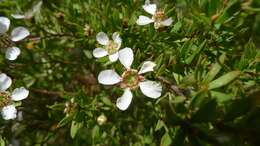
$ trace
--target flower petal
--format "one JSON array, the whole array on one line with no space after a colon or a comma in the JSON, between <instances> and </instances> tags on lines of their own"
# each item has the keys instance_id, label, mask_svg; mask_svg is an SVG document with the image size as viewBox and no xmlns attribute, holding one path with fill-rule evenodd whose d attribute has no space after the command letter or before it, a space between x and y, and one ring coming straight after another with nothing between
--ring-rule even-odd
<instances>
[{"instance_id":1,"label":"flower petal","mask_svg":"<svg viewBox=\"0 0 260 146\"><path fill-rule=\"evenodd\" d=\"M172 18L169 18L165 20L160 23L164 26L170 26L171 25L173 21Z\"/></svg>"},{"instance_id":2,"label":"flower petal","mask_svg":"<svg viewBox=\"0 0 260 146\"><path fill-rule=\"evenodd\" d=\"M131 103L132 99L132 94L129 88L127 88L126 90L125 88L123 95L117 99L116 104L116 105L119 109L124 111L125 110L128 108Z\"/></svg>"},{"instance_id":3,"label":"flower petal","mask_svg":"<svg viewBox=\"0 0 260 146\"><path fill-rule=\"evenodd\" d=\"M9 47L6 51L5 55L6 59L10 60L14 60L17 59L17 58L20 54L21 52L19 48L15 47Z\"/></svg>"},{"instance_id":4,"label":"flower petal","mask_svg":"<svg viewBox=\"0 0 260 146\"><path fill-rule=\"evenodd\" d=\"M144 10L152 15L154 15L156 11L157 7L156 4L146 4L142 6L144 7L143 8Z\"/></svg>"},{"instance_id":5,"label":"flower petal","mask_svg":"<svg viewBox=\"0 0 260 146\"><path fill-rule=\"evenodd\" d=\"M4 91L10 87L12 83L12 82L11 78L4 73L1 73L0 76L0 91Z\"/></svg>"},{"instance_id":6,"label":"flower petal","mask_svg":"<svg viewBox=\"0 0 260 146\"><path fill-rule=\"evenodd\" d=\"M9 105L4 107L3 108L1 113L3 118L4 119L6 120L15 119L17 115L16 116L17 112L17 111L14 105Z\"/></svg>"},{"instance_id":7,"label":"flower petal","mask_svg":"<svg viewBox=\"0 0 260 146\"><path fill-rule=\"evenodd\" d=\"M108 52L105 50L101 48L95 48L93 51L93 56L97 58L100 58L105 56L108 55Z\"/></svg>"},{"instance_id":8,"label":"flower petal","mask_svg":"<svg viewBox=\"0 0 260 146\"><path fill-rule=\"evenodd\" d=\"M18 41L19 41L25 38L30 35L30 32L24 27L18 27L14 28L14 29L11 34L11 40L15 42Z\"/></svg>"},{"instance_id":9,"label":"flower petal","mask_svg":"<svg viewBox=\"0 0 260 146\"><path fill-rule=\"evenodd\" d=\"M14 101L19 101L24 99L28 97L29 93L29 91L23 87L19 87L21 88L17 88L12 92L11 99Z\"/></svg>"},{"instance_id":10,"label":"flower petal","mask_svg":"<svg viewBox=\"0 0 260 146\"><path fill-rule=\"evenodd\" d=\"M113 62L117 61L119 57L119 53L117 52L111 55L109 55L109 59L112 63Z\"/></svg>"},{"instance_id":11,"label":"flower petal","mask_svg":"<svg viewBox=\"0 0 260 146\"><path fill-rule=\"evenodd\" d=\"M0 34L2 34L8 31L10 24L10 20L6 17L0 17Z\"/></svg>"},{"instance_id":12,"label":"flower petal","mask_svg":"<svg viewBox=\"0 0 260 146\"><path fill-rule=\"evenodd\" d=\"M105 70L101 72L100 72L98 76L98 82L101 84L108 85L112 85L120 82L121 81L121 77L113 70Z\"/></svg>"},{"instance_id":13,"label":"flower petal","mask_svg":"<svg viewBox=\"0 0 260 146\"><path fill-rule=\"evenodd\" d=\"M155 21L150 18L142 15L140 16L139 16L138 20L135 22L139 25L146 25Z\"/></svg>"},{"instance_id":14,"label":"flower petal","mask_svg":"<svg viewBox=\"0 0 260 146\"><path fill-rule=\"evenodd\" d=\"M148 97L156 99L157 98L161 96L162 88L162 86L160 84L153 81L143 81L145 82L141 82L139 85L142 92L142 93Z\"/></svg>"},{"instance_id":15,"label":"flower petal","mask_svg":"<svg viewBox=\"0 0 260 146\"><path fill-rule=\"evenodd\" d=\"M153 68L157 65L153 62L149 61L145 61L142 66L139 72L139 74L141 74L152 71L155 69Z\"/></svg>"},{"instance_id":16,"label":"flower petal","mask_svg":"<svg viewBox=\"0 0 260 146\"><path fill-rule=\"evenodd\" d=\"M96 36L96 40L97 40L99 44L103 45L107 45L109 43L109 39L106 33L102 32L99 32Z\"/></svg>"},{"instance_id":17,"label":"flower petal","mask_svg":"<svg viewBox=\"0 0 260 146\"><path fill-rule=\"evenodd\" d=\"M127 47L119 51L119 60L123 66L127 69L130 69L131 66L134 58L132 49L131 48L127 48Z\"/></svg>"},{"instance_id":18,"label":"flower petal","mask_svg":"<svg viewBox=\"0 0 260 146\"><path fill-rule=\"evenodd\" d=\"M116 43L120 45L121 45L122 40L119 34L120 33L114 32L112 36L112 38L114 41Z\"/></svg>"},{"instance_id":19,"label":"flower petal","mask_svg":"<svg viewBox=\"0 0 260 146\"><path fill-rule=\"evenodd\" d=\"M24 19L26 16L22 14L11 14L12 17L16 19Z\"/></svg>"}]
</instances>

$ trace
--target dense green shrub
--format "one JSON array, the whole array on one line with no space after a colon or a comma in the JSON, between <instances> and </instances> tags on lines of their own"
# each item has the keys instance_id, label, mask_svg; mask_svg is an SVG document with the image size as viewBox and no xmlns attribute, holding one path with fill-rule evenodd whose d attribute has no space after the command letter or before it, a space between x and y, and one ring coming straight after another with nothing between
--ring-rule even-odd
<instances>
[{"instance_id":1,"label":"dense green shrub","mask_svg":"<svg viewBox=\"0 0 260 146\"><path fill-rule=\"evenodd\" d=\"M135 24L140 15L150 16L142 8L145 2L137 0L45 0L41 2L34 0L1 0L0 5L0 16L7 17L11 20L11 29L17 26L25 26L30 32L30 36L23 40L14 44L21 49L21 55L14 61L5 60L5 48L1 39L0 71L11 77L13 81L10 90L23 86L30 91L29 97L21 102L17 102L18 117L13 120L0 119L0 146L10 144L32 146L49 145L53 146L60 145L98 145L102 146L111 145L138 145L208 146L212 145L241 146L248 146L259 145L260 125L260 42L260 0L157 0L153 1L160 9L165 11L167 16L173 19L171 26L155 29L153 24L142 26ZM133 91L133 101L126 111L119 110L116 106L117 98L123 95L123 90L118 86L105 86L98 83L98 75L102 70L113 69L119 73L123 72L124 68L119 61L111 63L107 57L98 59L92 56L92 51L99 46L95 36L100 32L105 32L110 37L114 32L118 32L122 39L121 48L128 47L132 48L134 55L133 68L140 69L142 63L149 60L157 63L154 72L145 74L145 78L159 82L163 87L161 98L153 99L145 97L140 90ZM25 14L25 19L14 19L11 14ZM0 93L1 102L4 96Z\"/></svg>"}]
</instances>

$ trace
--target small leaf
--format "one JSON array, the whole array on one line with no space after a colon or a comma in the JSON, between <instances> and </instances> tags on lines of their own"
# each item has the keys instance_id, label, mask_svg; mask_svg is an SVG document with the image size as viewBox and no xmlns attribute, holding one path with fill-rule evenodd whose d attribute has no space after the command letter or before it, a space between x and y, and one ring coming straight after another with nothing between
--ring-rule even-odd
<instances>
[{"instance_id":1,"label":"small leaf","mask_svg":"<svg viewBox=\"0 0 260 146\"><path fill-rule=\"evenodd\" d=\"M170 31L176 33L181 29L182 25L182 24L179 20L174 26L172 30Z\"/></svg>"},{"instance_id":2,"label":"small leaf","mask_svg":"<svg viewBox=\"0 0 260 146\"><path fill-rule=\"evenodd\" d=\"M104 96L105 97L101 98L102 102L108 106L112 106L113 104L111 101L108 97Z\"/></svg>"},{"instance_id":3,"label":"small leaf","mask_svg":"<svg viewBox=\"0 0 260 146\"><path fill-rule=\"evenodd\" d=\"M209 82L214 79L217 74L218 74L221 69L221 65L217 62L218 63L213 64L212 68L207 74L204 80L204 82ZM219 59L220 63L224 63L224 61L226 57L226 55L224 54L222 54Z\"/></svg>"},{"instance_id":4,"label":"small leaf","mask_svg":"<svg viewBox=\"0 0 260 146\"><path fill-rule=\"evenodd\" d=\"M169 135L167 131L163 136L161 140L161 146L169 146L172 142L170 135Z\"/></svg>"},{"instance_id":5,"label":"small leaf","mask_svg":"<svg viewBox=\"0 0 260 146\"><path fill-rule=\"evenodd\" d=\"M0 146L5 146L5 142L3 138L1 136L0 138Z\"/></svg>"},{"instance_id":6,"label":"small leaf","mask_svg":"<svg viewBox=\"0 0 260 146\"><path fill-rule=\"evenodd\" d=\"M161 128L165 126L165 124L162 120L158 120L155 130L156 131L160 130Z\"/></svg>"},{"instance_id":7,"label":"small leaf","mask_svg":"<svg viewBox=\"0 0 260 146\"><path fill-rule=\"evenodd\" d=\"M78 131L82 126L84 124L74 121L72 121L71 126L70 133L72 138L74 138Z\"/></svg>"},{"instance_id":8,"label":"small leaf","mask_svg":"<svg viewBox=\"0 0 260 146\"><path fill-rule=\"evenodd\" d=\"M209 84L209 88L207 88L211 90L212 89L219 88L226 85L231 82L241 74L241 72L239 71L232 71L224 75L213 81Z\"/></svg>"},{"instance_id":9,"label":"small leaf","mask_svg":"<svg viewBox=\"0 0 260 146\"><path fill-rule=\"evenodd\" d=\"M229 94L227 94L220 92L214 91L210 91L212 97L216 99L217 103L221 103L220 104L228 101L233 99L233 96Z\"/></svg>"},{"instance_id":10,"label":"small leaf","mask_svg":"<svg viewBox=\"0 0 260 146\"><path fill-rule=\"evenodd\" d=\"M201 45L197 48L196 49L191 56L190 56L184 61L188 64L190 64L193 60L203 49L206 43L206 40L204 40Z\"/></svg>"}]
</instances>

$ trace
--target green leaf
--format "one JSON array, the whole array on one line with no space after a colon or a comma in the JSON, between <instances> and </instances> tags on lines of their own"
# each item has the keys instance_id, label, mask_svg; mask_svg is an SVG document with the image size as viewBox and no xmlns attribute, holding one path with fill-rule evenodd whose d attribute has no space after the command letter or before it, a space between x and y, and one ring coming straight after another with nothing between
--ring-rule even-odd
<instances>
[{"instance_id":1,"label":"green leaf","mask_svg":"<svg viewBox=\"0 0 260 146\"><path fill-rule=\"evenodd\" d=\"M0 146L5 146L5 142L3 138L1 136L0 138Z\"/></svg>"},{"instance_id":2,"label":"green leaf","mask_svg":"<svg viewBox=\"0 0 260 146\"><path fill-rule=\"evenodd\" d=\"M163 136L161 140L161 146L169 146L172 142L170 135L169 135L167 131Z\"/></svg>"},{"instance_id":3,"label":"green leaf","mask_svg":"<svg viewBox=\"0 0 260 146\"><path fill-rule=\"evenodd\" d=\"M81 122L72 121L71 126L70 133L72 138L74 138L76 135L78 131L83 125Z\"/></svg>"},{"instance_id":4,"label":"green leaf","mask_svg":"<svg viewBox=\"0 0 260 146\"><path fill-rule=\"evenodd\" d=\"M228 5L225 9L223 13L220 15L216 21L216 24L220 24L220 25L226 21L229 20L231 20L232 17L235 13L236 12L239 10L240 6L239 2L237 1L239 0L231 0L228 4Z\"/></svg>"},{"instance_id":5,"label":"green leaf","mask_svg":"<svg viewBox=\"0 0 260 146\"><path fill-rule=\"evenodd\" d=\"M206 43L206 41L205 39L197 49L196 47L196 49L192 54L192 55L188 57L185 61L187 64L190 64L197 55L201 52L204 47Z\"/></svg>"},{"instance_id":6,"label":"green leaf","mask_svg":"<svg viewBox=\"0 0 260 146\"><path fill-rule=\"evenodd\" d=\"M179 21L175 24L174 25L174 26L172 30L170 31L176 33L181 29L182 25L183 24Z\"/></svg>"},{"instance_id":7,"label":"green leaf","mask_svg":"<svg viewBox=\"0 0 260 146\"><path fill-rule=\"evenodd\" d=\"M208 89L212 90L211 89L219 88L226 85L231 82L238 77L241 73L240 71L232 71L222 76L215 80L210 83Z\"/></svg>"},{"instance_id":8,"label":"green leaf","mask_svg":"<svg viewBox=\"0 0 260 146\"><path fill-rule=\"evenodd\" d=\"M224 54L222 54L219 59L219 62L218 62L214 64L213 64L212 68L207 74L203 82L207 82L205 83L209 82L214 79L217 74L218 74L222 67L221 66L219 63L223 64L226 57L226 55Z\"/></svg>"},{"instance_id":9,"label":"green leaf","mask_svg":"<svg viewBox=\"0 0 260 146\"><path fill-rule=\"evenodd\" d=\"M214 91L210 91L211 95L215 100L216 98L217 103L221 103L220 104L231 100L235 97L229 94L227 94L220 92Z\"/></svg>"},{"instance_id":10,"label":"green leaf","mask_svg":"<svg viewBox=\"0 0 260 146\"><path fill-rule=\"evenodd\" d=\"M166 126L164 122L162 120L158 120L155 130L156 131L160 130L162 127Z\"/></svg>"}]
</instances>

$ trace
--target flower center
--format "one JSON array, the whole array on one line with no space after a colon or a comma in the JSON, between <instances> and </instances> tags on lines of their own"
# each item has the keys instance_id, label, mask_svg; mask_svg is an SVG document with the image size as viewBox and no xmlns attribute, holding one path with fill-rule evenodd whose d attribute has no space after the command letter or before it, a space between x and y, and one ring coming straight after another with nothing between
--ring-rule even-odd
<instances>
[{"instance_id":1,"label":"flower center","mask_svg":"<svg viewBox=\"0 0 260 146\"><path fill-rule=\"evenodd\" d=\"M139 85L139 82L143 80L143 77L140 75L139 75L137 70L134 70L133 69L125 71L122 75L122 78L121 87L124 88L136 89Z\"/></svg>"},{"instance_id":2,"label":"flower center","mask_svg":"<svg viewBox=\"0 0 260 146\"><path fill-rule=\"evenodd\" d=\"M164 12L165 11L158 10L160 11L155 11L157 12L153 15L152 19L156 22L160 22L164 20L166 16Z\"/></svg>"},{"instance_id":3,"label":"flower center","mask_svg":"<svg viewBox=\"0 0 260 146\"><path fill-rule=\"evenodd\" d=\"M7 34L0 34L0 48L7 48L11 46L12 44L12 42L10 38Z\"/></svg>"},{"instance_id":4,"label":"flower center","mask_svg":"<svg viewBox=\"0 0 260 146\"><path fill-rule=\"evenodd\" d=\"M11 101L11 100L10 96L8 92L0 92L0 109L4 107L5 106L9 105Z\"/></svg>"},{"instance_id":5,"label":"flower center","mask_svg":"<svg viewBox=\"0 0 260 146\"><path fill-rule=\"evenodd\" d=\"M109 55L111 55L117 52L120 46L118 45L120 44L115 43L115 42L110 40L107 46L105 47L107 48L105 48Z\"/></svg>"},{"instance_id":6,"label":"flower center","mask_svg":"<svg viewBox=\"0 0 260 146\"><path fill-rule=\"evenodd\" d=\"M164 11L158 10L160 11L155 11L157 12L153 15L152 19L154 20L154 26L157 30L160 26L161 28L161 22L165 20L166 19L166 15L165 15Z\"/></svg>"}]
</instances>

